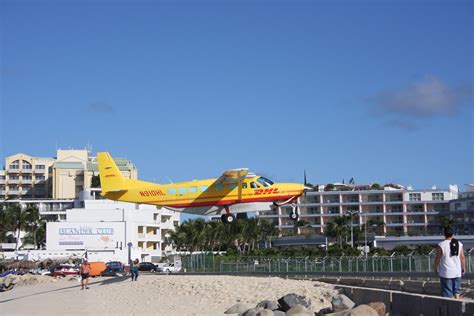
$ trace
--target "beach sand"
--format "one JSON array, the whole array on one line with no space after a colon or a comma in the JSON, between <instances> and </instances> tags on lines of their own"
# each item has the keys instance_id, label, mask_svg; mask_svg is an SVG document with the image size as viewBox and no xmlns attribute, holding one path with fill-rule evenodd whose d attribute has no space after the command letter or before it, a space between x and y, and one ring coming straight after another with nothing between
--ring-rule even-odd
<instances>
[{"instance_id":1,"label":"beach sand","mask_svg":"<svg viewBox=\"0 0 474 316\"><path fill-rule=\"evenodd\" d=\"M54 282L40 283L34 285L16 286L12 291L0 293L0 314L5 315L163 315L224 315L224 311L239 301L253 308L259 302L266 299L275 300L288 293L295 293L311 299L313 312L329 305L331 297L337 293L332 286L319 282L284 279L275 277L208 276L168 275L147 275L141 274L137 282L131 282L129 278L95 278L90 280L90 289L81 291L79 281L65 279Z\"/></svg>"}]
</instances>

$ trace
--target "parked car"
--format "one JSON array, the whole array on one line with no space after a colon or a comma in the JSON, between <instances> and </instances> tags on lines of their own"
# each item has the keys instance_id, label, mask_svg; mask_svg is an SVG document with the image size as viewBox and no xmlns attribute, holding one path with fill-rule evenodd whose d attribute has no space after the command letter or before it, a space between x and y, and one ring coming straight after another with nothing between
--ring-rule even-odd
<instances>
[{"instance_id":1,"label":"parked car","mask_svg":"<svg viewBox=\"0 0 474 316\"><path fill-rule=\"evenodd\" d=\"M52 276L58 276L75 275L79 275L79 268L73 265L63 264L62 264L55 267L52 273Z\"/></svg>"},{"instance_id":2,"label":"parked car","mask_svg":"<svg viewBox=\"0 0 474 316\"><path fill-rule=\"evenodd\" d=\"M106 269L100 274L103 276L123 276L126 274L123 268L123 266L113 265L111 266L107 265Z\"/></svg>"},{"instance_id":3,"label":"parked car","mask_svg":"<svg viewBox=\"0 0 474 316\"><path fill-rule=\"evenodd\" d=\"M122 262L118 261L111 261L106 263L106 266L112 268L124 269L124 264Z\"/></svg>"},{"instance_id":4,"label":"parked car","mask_svg":"<svg viewBox=\"0 0 474 316\"><path fill-rule=\"evenodd\" d=\"M150 262L141 262L139 265L138 270L141 271L157 272L159 270L157 266L154 264Z\"/></svg>"},{"instance_id":5,"label":"parked car","mask_svg":"<svg viewBox=\"0 0 474 316\"><path fill-rule=\"evenodd\" d=\"M180 266L176 266L174 263L170 263L165 265L160 268L161 272L169 274L172 273L180 272L181 271L181 267Z\"/></svg>"}]
</instances>

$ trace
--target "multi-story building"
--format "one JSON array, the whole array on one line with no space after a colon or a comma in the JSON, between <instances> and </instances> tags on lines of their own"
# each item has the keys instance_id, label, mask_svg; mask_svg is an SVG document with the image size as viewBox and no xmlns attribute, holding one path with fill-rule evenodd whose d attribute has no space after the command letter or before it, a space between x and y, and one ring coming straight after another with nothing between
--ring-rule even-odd
<instances>
[{"instance_id":1,"label":"multi-story building","mask_svg":"<svg viewBox=\"0 0 474 316\"><path fill-rule=\"evenodd\" d=\"M93 194L81 201L81 207L66 210L66 221L47 223L47 241L46 248L48 252L85 251L101 260L119 260L127 263L128 247L129 242L134 258L137 257L142 261L158 262L162 256L172 253L173 249L169 235L180 223L180 215L165 208L157 208L156 206L112 201L104 199L96 199Z\"/></svg>"},{"instance_id":2,"label":"multi-story building","mask_svg":"<svg viewBox=\"0 0 474 316\"><path fill-rule=\"evenodd\" d=\"M300 220L309 223L303 228L297 228L301 230L310 228L313 233L325 233L327 225L335 216L352 216L353 226L362 226L368 223L384 223L378 227L368 227L377 234L394 235L411 235L438 234L442 229L436 217L449 210L449 201L457 198L458 192L457 186L450 185L448 189L440 190L434 186L430 189L424 190L414 190L410 187L406 189L400 186L387 186L383 188L373 189L369 186L347 185L334 188L338 191L325 191L324 186L320 186L318 190L310 191L300 198L298 205ZM270 211L258 212L257 216L273 221L278 227L282 235L294 234L295 224L289 217L291 207L286 206L282 207L275 207Z\"/></svg>"},{"instance_id":3,"label":"multi-story building","mask_svg":"<svg viewBox=\"0 0 474 316\"><path fill-rule=\"evenodd\" d=\"M471 185L466 185L466 191L459 193L459 198L454 200L450 201L449 213L439 214L450 218L453 222L456 234L472 234L474 231L474 184L469 184Z\"/></svg>"},{"instance_id":4,"label":"multi-story building","mask_svg":"<svg viewBox=\"0 0 474 316\"><path fill-rule=\"evenodd\" d=\"M6 158L5 169L0 171L0 200L7 199L45 199L49 198L61 200L68 199L74 199L79 197L80 192L91 187L91 181L93 177L98 175L97 158L90 156L88 150L63 150L59 149L55 158L34 157L23 154L16 154ZM114 158L124 177L132 179L137 179L137 170L130 160L122 158Z\"/></svg>"},{"instance_id":5,"label":"multi-story building","mask_svg":"<svg viewBox=\"0 0 474 316\"><path fill-rule=\"evenodd\" d=\"M19 153L6 158L5 163L5 169L0 171L0 199L9 198L46 198L51 196L51 167L54 162L54 158L38 157L33 157L25 154Z\"/></svg>"}]
</instances>

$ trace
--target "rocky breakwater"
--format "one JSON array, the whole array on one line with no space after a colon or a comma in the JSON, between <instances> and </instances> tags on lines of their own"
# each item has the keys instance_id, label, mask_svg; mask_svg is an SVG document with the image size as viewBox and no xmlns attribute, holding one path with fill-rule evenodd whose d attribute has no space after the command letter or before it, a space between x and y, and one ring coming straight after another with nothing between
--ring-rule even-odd
<instances>
[{"instance_id":1,"label":"rocky breakwater","mask_svg":"<svg viewBox=\"0 0 474 316\"><path fill-rule=\"evenodd\" d=\"M290 293L275 300L268 299L257 303L255 307L251 307L241 303L235 304L225 311L225 314L237 314L240 316L281 316L285 315L292 316L376 316L386 316L385 304L380 302L375 302L356 306L352 300L343 294L339 294L332 297L331 303L331 307L326 307L317 311L311 310L311 300L303 296L294 293Z\"/></svg>"}]
</instances>

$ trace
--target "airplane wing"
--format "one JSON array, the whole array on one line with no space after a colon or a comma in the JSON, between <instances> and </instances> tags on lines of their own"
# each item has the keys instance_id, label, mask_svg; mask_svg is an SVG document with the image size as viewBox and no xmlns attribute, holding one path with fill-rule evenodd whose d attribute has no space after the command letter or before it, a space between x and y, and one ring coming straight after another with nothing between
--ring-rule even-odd
<instances>
[{"instance_id":1,"label":"airplane wing","mask_svg":"<svg viewBox=\"0 0 474 316\"><path fill-rule=\"evenodd\" d=\"M248 173L248 169L246 168L242 168L240 169L236 169L228 170L224 171L222 175L218 178L216 180L214 183L215 185L232 184L232 183L239 184L241 183Z\"/></svg>"},{"instance_id":2,"label":"airplane wing","mask_svg":"<svg viewBox=\"0 0 474 316\"><path fill-rule=\"evenodd\" d=\"M242 182L245 178L248 173L248 168L242 168L240 169L233 169L224 171L222 175L212 184L214 185L235 184L236 184L238 188L238 199L240 200L242 197Z\"/></svg>"}]
</instances>

